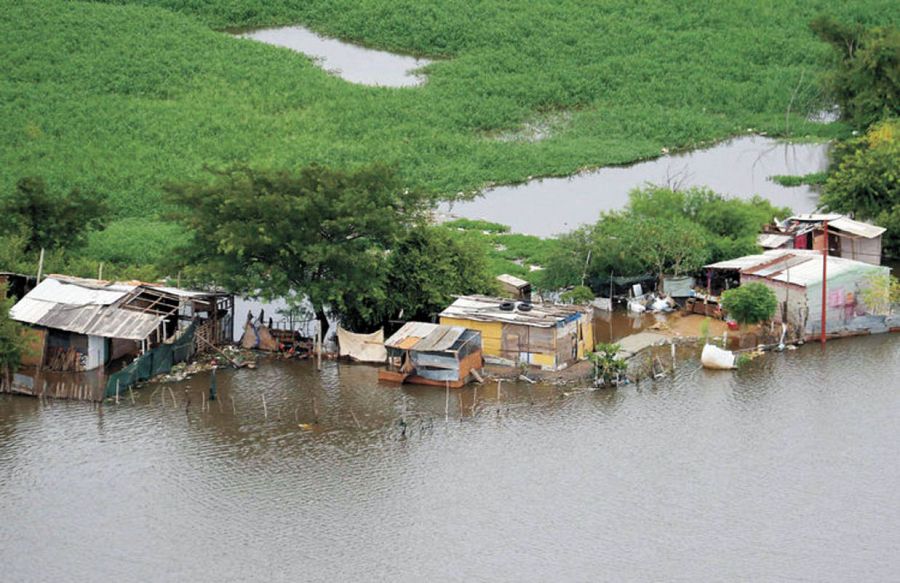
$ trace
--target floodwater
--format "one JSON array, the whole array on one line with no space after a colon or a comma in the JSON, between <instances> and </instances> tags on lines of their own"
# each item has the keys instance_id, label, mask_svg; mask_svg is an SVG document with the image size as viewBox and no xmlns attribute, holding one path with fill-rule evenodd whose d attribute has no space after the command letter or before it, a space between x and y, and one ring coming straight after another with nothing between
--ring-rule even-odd
<instances>
[{"instance_id":1,"label":"floodwater","mask_svg":"<svg viewBox=\"0 0 900 583\"><path fill-rule=\"evenodd\" d=\"M609 167L564 178L536 179L521 185L496 187L488 190L474 200L442 205L440 211L456 217L486 220L508 225L516 232L546 237L570 231L580 225L597 221L601 212L620 209L627 204L629 191L649 184L681 187L704 186L725 195L743 198L758 194L781 206L787 206L797 213L812 212L817 206L818 194L808 186L784 187L768 179L774 175L800 175L822 171L827 167L828 144L790 144L760 136L746 136L724 142L710 148L672 155L627 166Z\"/></svg>"},{"instance_id":2,"label":"floodwater","mask_svg":"<svg viewBox=\"0 0 900 583\"><path fill-rule=\"evenodd\" d=\"M298 26L284 27L254 30L240 33L241 37L291 49L309 56L325 69L350 82L368 85L390 87L405 87L419 85L425 81L425 77L415 72L432 61L368 48L319 35L309 29Z\"/></svg>"},{"instance_id":3,"label":"floodwater","mask_svg":"<svg viewBox=\"0 0 900 583\"><path fill-rule=\"evenodd\" d=\"M884 335L832 342L764 356L738 372L706 371L685 360L665 379L595 392L504 383L499 402L495 384L450 392L449 408L442 389L378 386L373 367L326 362L321 375L308 363L271 363L256 370L218 371L218 400L201 412L208 376L161 388L149 385L116 407L0 395L0 560L3 581L439 581L718 581L723 580L890 581L900 572L900 388L900 335Z\"/></svg>"}]
</instances>

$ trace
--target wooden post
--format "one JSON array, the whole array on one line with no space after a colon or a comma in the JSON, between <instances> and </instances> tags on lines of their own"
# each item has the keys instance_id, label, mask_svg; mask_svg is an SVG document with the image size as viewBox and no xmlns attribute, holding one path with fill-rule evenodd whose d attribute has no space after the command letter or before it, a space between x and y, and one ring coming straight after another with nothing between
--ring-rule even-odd
<instances>
[{"instance_id":1,"label":"wooden post","mask_svg":"<svg viewBox=\"0 0 900 583\"><path fill-rule=\"evenodd\" d=\"M266 420L268 419L267 408L267 407L265 395L263 392L262 397L264 411L264 415Z\"/></svg>"},{"instance_id":2,"label":"wooden post","mask_svg":"<svg viewBox=\"0 0 900 583\"><path fill-rule=\"evenodd\" d=\"M676 369L676 349L675 345L674 340L674 338L671 344L672 367L673 371L677 370Z\"/></svg>"},{"instance_id":3,"label":"wooden post","mask_svg":"<svg viewBox=\"0 0 900 583\"><path fill-rule=\"evenodd\" d=\"M117 405L119 404L120 386L120 381L121 380L117 379L116 386L116 397L115 401Z\"/></svg>"},{"instance_id":4,"label":"wooden post","mask_svg":"<svg viewBox=\"0 0 900 583\"><path fill-rule=\"evenodd\" d=\"M445 422L449 422L449 406L450 398L449 385L449 381L445 381L446 388L445 389L446 396L445 401Z\"/></svg>"},{"instance_id":5,"label":"wooden post","mask_svg":"<svg viewBox=\"0 0 900 583\"><path fill-rule=\"evenodd\" d=\"M103 271L104 263L100 261L98 269L98 280L102 280L103 278Z\"/></svg>"},{"instance_id":6,"label":"wooden post","mask_svg":"<svg viewBox=\"0 0 900 583\"><path fill-rule=\"evenodd\" d=\"M827 276L828 240L828 220L823 221L824 229L823 261L822 276L822 297L821 320L821 335L820 340L822 345L824 346L826 342L826 326L827 292Z\"/></svg>"}]
</instances>

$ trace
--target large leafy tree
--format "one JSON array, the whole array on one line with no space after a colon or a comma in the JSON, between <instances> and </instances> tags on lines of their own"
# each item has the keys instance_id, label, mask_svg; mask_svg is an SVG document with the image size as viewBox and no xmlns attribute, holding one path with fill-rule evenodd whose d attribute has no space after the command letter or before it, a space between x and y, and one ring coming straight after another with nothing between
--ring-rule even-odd
<instances>
[{"instance_id":1,"label":"large leafy tree","mask_svg":"<svg viewBox=\"0 0 900 583\"><path fill-rule=\"evenodd\" d=\"M68 249L82 245L88 232L104 226L108 214L105 201L95 194L73 189L65 195L51 191L41 177L27 177L19 180L13 194L0 203L0 225L5 233L15 233L24 240L24 253L37 251L43 248L48 250Z\"/></svg>"},{"instance_id":2,"label":"large leafy tree","mask_svg":"<svg viewBox=\"0 0 900 583\"><path fill-rule=\"evenodd\" d=\"M810 23L811 30L835 49L833 54L834 62L832 69L824 80L826 89L840 107L843 117L860 127L866 127L879 119L900 115L900 31L894 26L876 27L867 29L860 24L846 24L829 17L820 17Z\"/></svg>"},{"instance_id":3,"label":"large leafy tree","mask_svg":"<svg viewBox=\"0 0 900 583\"><path fill-rule=\"evenodd\" d=\"M387 300L388 254L405 236L408 229L422 221L427 200L421 195L403 188L394 172L388 167L375 165L347 172L314 165L295 172L234 168L215 173L209 181L179 184L169 188L172 201L180 208L175 215L193 233L181 259L184 265L193 265L189 272L208 281L213 280L239 292L287 297L295 291L309 298L323 327L327 329L326 310L352 323L378 321Z\"/></svg>"}]
</instances>

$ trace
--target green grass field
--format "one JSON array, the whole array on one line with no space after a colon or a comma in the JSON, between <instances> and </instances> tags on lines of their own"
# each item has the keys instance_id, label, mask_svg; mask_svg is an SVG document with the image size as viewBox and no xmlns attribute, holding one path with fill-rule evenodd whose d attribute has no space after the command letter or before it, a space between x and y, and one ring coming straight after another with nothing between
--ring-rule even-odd
<instances>
[{"instance_id":1,"label":"green grass field","mask_svg":"<svg viewBox=\"0 0 900 583\"><path fill-rule=\"evenodd\" d=\"M157 222L165 183L203 176L203 167L238 163L283 168L314 162L351 167L377 160L395 164L407 184L446 196L473 192L488 183L518 182L529 176L569 174L581 168L623 163L658 155L661 148L685 148L754 129L778 135L826 137L844 131L839 125L825 126L804 122L805 114L822 106L816 79L828 49L809 33L807 22L820 12L871 24L888 22L898 14L890 0L739 2L602 1L320 0L141 0L98 3L56 0L0 0L0 196L8 195L18 177L37 174L59 188L79 186L109 197L121 224L94 238L88 250L100 259L143 262L164 251L172 229ZM436 57L425 86L401 89L363 87L329 75L298 53L230 37L216 29L299 22L319 31L381 48ZM491 139L555 112L569 113L550 138L536 143Z\"/></svg>"}]
</instances>

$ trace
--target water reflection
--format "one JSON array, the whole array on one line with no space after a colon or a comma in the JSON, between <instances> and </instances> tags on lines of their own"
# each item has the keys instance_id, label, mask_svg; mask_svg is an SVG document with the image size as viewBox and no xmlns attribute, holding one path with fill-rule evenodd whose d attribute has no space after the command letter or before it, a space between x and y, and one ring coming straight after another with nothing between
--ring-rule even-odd
<instances>
[{"instance_id":1,"label":"water reflection","mask_svg":"<svg viewBox=\"0 0 900 583\"><path fill-rule=\"evenodd\" d=\"M457 217L486 220L509 225L513 231L545 237L569 231L582 224L595 221L601 212L623 208L627 202L629 192L648 183L681 187L704 186L722 194L744 198L757 194L799 213L810 212L817 207L818 194L807 186L786 188L768 179L775 175L801 175L825 170L827 163L827 144L790 144L759 136L748 136L734 139L707 149L672 155L623 167L608 167L566 178L537 179L522 185L495 187L474 200L442 205L441 211Z\"/></svg>"},{"instance_id":2,"label":"water reflection","mask_svg":"<svg viewBox=\"0 0 900 583\"><path fill-rule=\"evenodd\" d=\"M664 379L602 392L513 383L475 387L446 393L439 389L378 385L375 368L326 362L320 375L310 363L271 362L255 370L218 370L218 401L203 405L210 378L201 374L185 382L136 390L136 403L96 406L0 395L0 555L4 580L50 581L137 580L288 580L300 573L307 580L485 580L498 573L520 580L668 580L775 579L832 580L891 580L898 569L900 511L895 486L900 478L900 397L893 381L900 373L900 335L842 340L763 357L739 372L705 371L687 359ZM53 549L35 561L35 549Z\"/></svg>"},{"instance_id":3,"label":"water reflection","mask_svg":"<svg viewBox=\"0 0 900 583\"><path fill-rule=\"evenodd\" d=\"M428 60L371 49L319 35L304 27L292 26L241 32L239 36L265 43L288 48L305 54L317 62L325 69L336 74L347 81L367 85L391 87L405 87L419 85L425 81L426 77L415 72L431 62Z\"/></svg>"}]
</instances>

